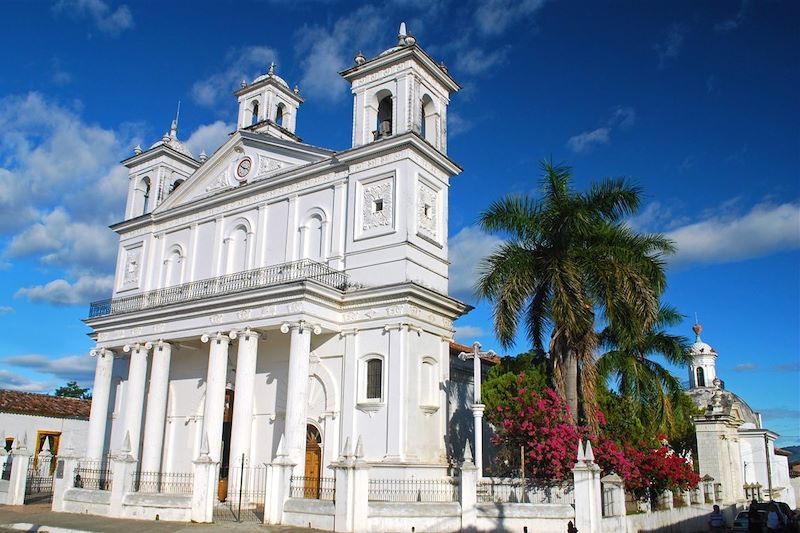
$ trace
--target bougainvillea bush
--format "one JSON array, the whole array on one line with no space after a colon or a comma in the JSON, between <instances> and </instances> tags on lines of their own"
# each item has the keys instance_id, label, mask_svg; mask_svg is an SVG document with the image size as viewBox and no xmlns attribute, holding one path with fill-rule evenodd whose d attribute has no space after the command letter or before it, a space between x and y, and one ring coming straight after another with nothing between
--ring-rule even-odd
<instances>
[{"instance_id":1,"label":"bougainvillea bush","mask_svg":"<svg viewBox=\"0 0 800 533\"><path fill-rule=\"evenodd\" d=\"M540 392L523 386L525 375L519 374L517 394L505 405L497 405L493 411L487 413L487 419L495 428L493 443L498 449L497 473L505 475L519 471L521 451L524 456L526 476L537 479L558 481L571 478L579 441L591 440L596 460L603 474L615 472L623 478L626 488L640 498L652 497L666 490L695 488L699 482L699 478L685 458L674 453L664 441L628 443L622 435L614 439L601 433L595 433L585 426L570 423L569 407L553 389L547 388ZM603 414L598 412L601 428L604 424Z\"/></svg>"}]
</instances>

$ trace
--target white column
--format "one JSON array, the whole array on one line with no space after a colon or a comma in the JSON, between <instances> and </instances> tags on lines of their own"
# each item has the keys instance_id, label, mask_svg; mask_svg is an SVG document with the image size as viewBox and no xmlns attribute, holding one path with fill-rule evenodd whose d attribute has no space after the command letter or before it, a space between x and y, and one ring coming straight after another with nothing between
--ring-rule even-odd
<instances>
[{"instance_id":1,"label":"white column","mask_svg":"<svg viewBox=\"0 0 800 533\"><path fill-rule=\"evenodd\" d=\"M141 425L144 407L144 398L147 370L147 352L151 347L151 343L137 343L133 345L124 345L123 351L131 353L129 365L128 384L124 401L125 401L124 421L126 429L130 437L131 454L134 458L138 458L141 439Z\"/></svg>"},{"instance_id":2,"label":"white column","mask_svg":"<svg viewBox=\"0 0 800 533\"><path fill-rule=\"evenodd\" d=\"M385 394L387 408L386 461L402 461L405 457L405 433L406 419L405 414L406 390L406 350L407 330L404 324L385 325L384 330L389 335L388 348L388 363L383 371L388 373L384 382L388 385Z\"/></svg>"},{"instance_id":3,"label":"white column","mask_svg":"<svg viewBox=\"0 0 800 533\"><path fill-rule=\"evenodd\" d=\"M483 465L482 452L483 437L482 430L482 421L485 405L477 403L472 405L472 410L474 419L475 441L475 464L477 471L478 478L482 478L482 469Z\"/></svg>"},{"instance_id":4,"label":"white column","mask_svg":"<svg viewBox=\"0 0 800 533\"><path fill-rule=\"evenodd\" d=\"M225 391L227 372L228 350L230 339L227 335L218 332L214 336L204 335L200 339L205 343L210 342L206 387L203 424L203 432L207 435L209 446L209 456L213 462L221 462L222 429L224 413Z\"/></svg>"},{"instance_id":5,"label":"white column","mask_svg":"<svg viewBox=\"0 0 800 533\"><path fill-rule=\"evenodd\" d=\"M92 398L88 432L86 456L91 459L98 460L102 458L105 444L106 430L114 355L111 351L104 348L100 348L90 351L91 355L96 358L96 368L94 382L92 390Z\"/></svg>"},{"instance_id":6,"label":"white column","mask_svg":"<svg viewBox=\"0 0 800 533\"><path fill-rule=\"evenodd\" d=\"M253 418L253 398L259 334L248 329L241 333L231 332L231 338L239 337L235 384L235 395L233 405L233 412L230 451L230 465L238 464L243 454L248 460L250 456L251 439Z\"/></svg>"},{"instance_id":7,"label":"white column","mask_svg":"<svg viewBox=\"0 0 800 533\"><path fill-rule=\"evenodd\" d=\"M291 332L287 391L284 435L286 444L285 449L289 461L295 465L293 470L296 475L304 476L305 458L306 426L306 401L309 366L311 326L302 320L296 323L285 323L280 327L283 333ZM321 330L318 326L314 326L313 331L318 334Z\"/></svg>"},{"instance_id":8,"label":"white column","mask_svg":"<svg viewBox=\"0 0 800 533\"><path fill-rule=\"evenodd\" d=\"M147 400L141 470L147 472L160 472L163 448L168 392L172 345L160 340L153 349L150 382Z\"/></svg>"}]
</instances>

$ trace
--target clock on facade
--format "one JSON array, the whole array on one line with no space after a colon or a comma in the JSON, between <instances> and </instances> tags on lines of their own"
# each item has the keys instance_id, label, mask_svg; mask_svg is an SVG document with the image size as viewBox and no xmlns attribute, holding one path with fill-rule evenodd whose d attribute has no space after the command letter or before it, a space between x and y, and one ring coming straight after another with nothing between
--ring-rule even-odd
<instances>
[{"instance_id":1,"label":"clock on facade","mask_svg":"<svg viewBox=\"0 0 800 533\"><path fill-rule=\"evenodd\" d=\"M236 174L238 180L242 182L246 178L250 171L252 167L252 161L249 157L245 157L239 162L237 167Z\"/></svg>"}]
</instances>

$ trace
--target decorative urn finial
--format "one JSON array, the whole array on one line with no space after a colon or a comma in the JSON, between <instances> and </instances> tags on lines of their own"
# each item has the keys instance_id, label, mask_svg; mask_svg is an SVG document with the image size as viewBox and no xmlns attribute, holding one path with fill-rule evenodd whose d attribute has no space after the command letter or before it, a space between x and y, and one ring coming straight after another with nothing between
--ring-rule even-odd
<instances>
[{"instance_id":1,"label":"decorative urn finial","mask_svg":"<svg viewBox=\"0 0 800 533\"><path fill-rule=\"evenodd\" d=\"M693 326L692 329L696 336L697 341L700 341L700 335L703 329L700 323L696 322Z\"/></svg>"},{"instance_id":2,"label":"decorative urn finial","mask_svg":"<svg viewBox=\"0 0 800 533\"><path fill-rule=\"evenodd\" d=\"M354 58L354 60L355 64L359 66L365 63L366 62L366 58L363 53L362 51L359 51Z\"/></svg>"}]
</instances>

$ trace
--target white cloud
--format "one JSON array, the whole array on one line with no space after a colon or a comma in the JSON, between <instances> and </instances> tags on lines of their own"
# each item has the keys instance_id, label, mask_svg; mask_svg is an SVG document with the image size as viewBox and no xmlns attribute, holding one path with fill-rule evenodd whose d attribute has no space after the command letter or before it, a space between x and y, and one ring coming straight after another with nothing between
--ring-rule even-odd
<instances>
[{"instance_id":1,"label":"white cloud","mask_svg":"<svg viewBox=\"0 0 800 533\"><path fill-rule=\"evenodd\" d=\"M672 24L668 30L664 40L654 46L659 58L659 67L664 68L669 60L676 58L680 53L682 49L688 29L684 24Z\"/></svg>"},{"instance_id":2,"label":"white cloud","mask_svg":"<svg viewBox=\"0 0 800 533\"><path fill-rule=\"evenodd\" d=\"M74 18L79 19L87 18L93 21L99 30L111 36L116 36L125 30L132 28L135 24L129 7L123 4L114 9L102 0L61 0L54 5L54 11L63 12Z\"/></svg>"},{"instance_id":3,"label":"white cloud","mask_svg":"<svg viewBox=\"0 0 800 533\"><path fill-rule=\"evenodd\" d=\"M636 120L636 115L635 110L631 107L618 106L614 111L609 121L609 125L612 127L618 127L624 129L632 127Z\"/></svg>"},{"instance_id":4,"label":"white cloud","mask_svg":"<svg viewBox=\"0 0 800 533\"><path fill-rule=\"evenodd\" d=\"M79 277L76 282L71 283L63 279L56 279L44 285L39 285L31 287L21 288L15 293L15 297L24 297L33 302L42 302L57 305L86 305L92 301L107 297L111 294L113 287L113 276L95 276L88 275Z\"/></svg>"},{"instance_id":5,"label":"white cloud","mask_svg":"<svg viewBox=\"0 0 800 533\"><path fill-rule=\"evenodd\" d=\"M668 232L666 236L675 242L679 251L670 260L675 264L702 263L722 263L743 260L768 255L779 251L800 249L800 202L777 204L764 203L756 205L743 215L733 216L729 214L713 215L700 221L684 225Z\"/></svg>"},{"instance_id":6,"label":"white cloud","mask_svg":"<svg viewBox=\"0 0 800 533\"><path fill-rule=\"evenodd\" d=\"M6 389L42 393L52 391L55 386L55 381L49 381L33 380L21 374L5 369L0 369L0 389Z\"/></svg>"},{"instance_id":7,"label":"white cloud","mask_svg":"<svg viewBox=\"0 0 800 533\"><path fill-rule=\"evenodd\" d=\"M479 31L485 35L499 35L506 31L511 25L523 21L541 9L545 3L545 0L488 0L481 2L474 15L475 22Z\"/></svg>"},{"instance_id":8,"label":"white cloud","mask_svg":"<svg viewBox=\"0 0 800 533\"><path fill-rule=\"evenodd\" d=\"M448 136L451 138L466 132L472 128L472 123L456 112L448 112L447 120Z\"/></svg>"},{"instance_id":9,"label":"white cloud","mask_svg":"<svg viewBox=\"0 0 800 533\"><path fill-rule=\"evenodd\" d=\"M192 96L196 103L208 107L212 107L231 98L231 93L238 88L243 79L250 83L257 75L265 73L272 62L277 62L278 58L277 53L274 49L264 46L248 46L230 51L226 56L227 67L223 70L215 73L202 80L195 82L191 89Z\"/></svg>"},{"instance_id":10,"label":"white cloud","mask_svg":"<svg viewBox=\"0 0 800 533\"><path fill-rule=\"evenodd\" d=\"M610 141L610 135L611 129L607 127L602 127L594 130L581 133L570 138L567 142L568 146L576 153L582 153L596 146L608 144Z\"/></svg>"},{"instance_id":11,"label":"white cloud","mask_svg":"<svg viewBox=\"0 0 800 533\"><path fill-rule=\"evenodd\" d=\"M4 364L26 369L42 374L49 374L65 380L73 380L81 382L91 381L95 367L95 360L88 355L71 355L58 358L52 358L37 354L26 354L1 358Z\"/></svg>"},{"instance_id":12,"label":"white cloud","mask_svg":"<svg viewBox=\"0 0 800 533\"><path fill-rule=\"evenodd\" d=\"M390 27L386 24L386 18L381 16L377 7L366 5L346 16L338 19L331 26L305 26L298 31L296 36L298 56L303 58L301 62L302 73L300 87L303 93L322 100L331 101L337 100L346 94L347 84L338 73L352 63L355 53L361 50L368 56L372 54L376 43L390 46L396 42L396 28Z\"/></svg>"},{"instance_id":13,"label":"white cloud","mask_svg":"<svg viewBox=\"0 0 800 533\"><path fill-rule=\"evenodd\" d=\"M757 369L757 365L753 363L741 363L743 364L738 364L734 367L734 371L737 372L751 372L756 370Z\"/></svg>"},{"instance_id":14,"label":"white cloud","mask_svg":"<svg viewBox=\"0 0 800 533\"><path fill-rule=\"evenodd\" d=\"M0 315L7 315L12 314L15 312L14 308L10 306L9 306L4 305L0 306Z\"/></svg>"},{"instance_id":15,"label":"white cloud","mask_svg":"<svg viewBox=\"0 0 800 533\"><path fill-rule=\"evenodd\" d=\"M714 30L718 32L726 32L735 30L745 21L749 5L749 0L740 0L740 4L739 9L733 17L714 24Z\"/></svg>"},{"instance_id":16,"label":"white cloud","mask_svg":"<svg viewBox=\"0 0 800 533\"><path fill-rule=\"evenodd\" d=\"M484 336L487 333L479 326L464 325L462 326L455 326L454 336L457 341L463 343L469 343L475 340L475 338Z\"/></svg>"},{"instance_id":17,"label":"white cloud","mask_svg":"<svg viewBox=\"0 0 800 533\"><path fill-rule=\"evenodd\" d=\"M455 69L467 75L476 75L481 74L505 62L509 51L508 47L496 48L488 52L482 49L478 48L473 44L469 44L456 55Z\"/></svg>"},{"instance_id":18,"label":"white cloud","mask_svg":"<svg viewBox=\"0 0 800 533\"><path fill-rule=\"evenodd\" d=\"M476 226L468 226L463 228L449 240L448 250L451 263L449 271L449 293L457 297L472 300L474 288L478 276L477 267L481 259L492 252L503 240L499 238L485 233Z\"/></svg>"},{"instance_id":19,"label":"white cloud","mask_svg":"<svg viewBox=\"0 0 800 533\"><path fill-rule=\"evenodd\" d=\"M184 144L196 155L203 151L210 155L225 142L227 141L230 133L235 130L235 125L218 120L210 124L199 126L191 135Z\"/></svg>"}]
</instances>

